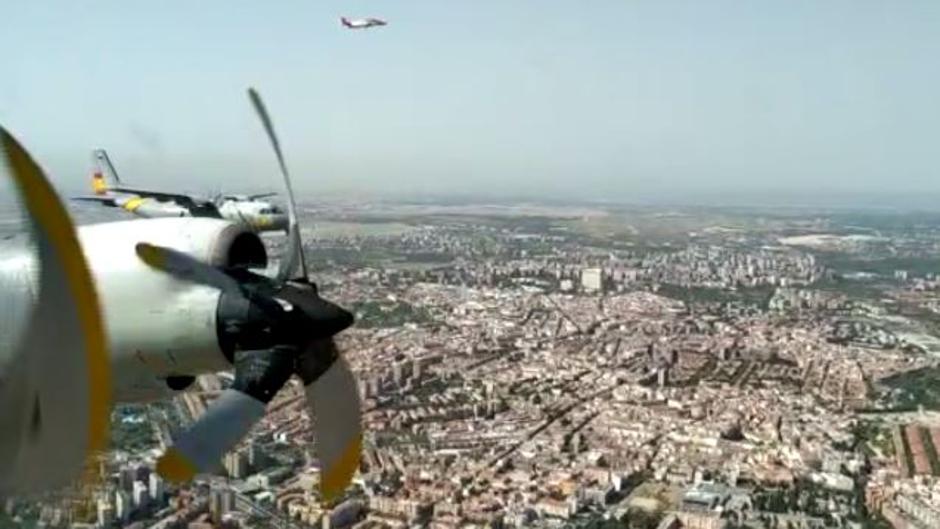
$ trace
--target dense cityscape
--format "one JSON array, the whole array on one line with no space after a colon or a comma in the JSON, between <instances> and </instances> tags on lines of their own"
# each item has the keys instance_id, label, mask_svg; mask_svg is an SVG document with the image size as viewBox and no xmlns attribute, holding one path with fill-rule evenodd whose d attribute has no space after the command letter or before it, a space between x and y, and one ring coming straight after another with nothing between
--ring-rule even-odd
<instances>
[{"instance_id":1,"label":"dense cityscape","mask_svg":"<svg viewBox=\"0 0 940 529\"><path fill-rule=\"evenodd\" d=\"M356 527L485 527L682 528L940 528L940 392L937 387L940 319L940 217L920 214L546 206L453 206L437 204L304 204L304 238L311 274L330 298L355 311L358 323L339 337L340 348L355 367L365 408L365 450L356 480L342 500L327 506L317 497L318 468L299 382L272 401L265 419L223 462L224 470L181 488L171 487L152 471L155 459L180 429L193 421L232 379L228 372L206 377L171 401L117 408L112 423L113 450L100 456L97 479L41 500L6 500L0 527ZM265 238L275 256L283 240L277 235Z\"/></svg>"}]
</instances>

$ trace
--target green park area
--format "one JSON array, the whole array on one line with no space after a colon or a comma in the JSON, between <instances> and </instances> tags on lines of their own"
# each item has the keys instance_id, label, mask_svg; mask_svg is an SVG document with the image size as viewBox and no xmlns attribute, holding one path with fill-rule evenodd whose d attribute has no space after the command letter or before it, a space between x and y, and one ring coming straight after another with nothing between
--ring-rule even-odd
<instances>
[{"instance_id":1,"label":"green park area","mask_svg":"<svg viewBox=\"0 0 940 529\"><path fill-rule=\"evenodd\" d=\"M880 382L892 390L894 398L894 408L914 410L921 406L928 410L940 410L940 367L927 367L894 375L884 378Z\"/></svg>"},{"instance_id":2,"label":"green park area","mask_svg":"<svg viewBox=\"0 0 940 529\"><path fill-rule=\"evenodd\" d=\"M402 301L392 302L368 301L356 304L351 307L356 317L357 325L363 328L384 328L397 327L409 323L419 324L429 322L433 319L427 310Z\"/></svg>"}]
</instances>

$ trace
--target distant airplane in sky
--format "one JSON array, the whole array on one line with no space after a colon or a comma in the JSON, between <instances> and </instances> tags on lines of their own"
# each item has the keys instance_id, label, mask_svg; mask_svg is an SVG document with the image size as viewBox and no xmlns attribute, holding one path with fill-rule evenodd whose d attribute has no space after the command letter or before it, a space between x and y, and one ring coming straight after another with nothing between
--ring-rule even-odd
<instances>
[{"instance_id":1,"label":"distant airplane in sky","mask_svg":"<svg viewBox=\"0 0 940 529\"><path fill-rule=\"evenodd\" d=\"M345 17L341 17L340 20L343 26L349 29L364 29L372 27L387 25L387 22L381 19L375 18L360 18L350 19Z\"/></svg>"}]
</instances>

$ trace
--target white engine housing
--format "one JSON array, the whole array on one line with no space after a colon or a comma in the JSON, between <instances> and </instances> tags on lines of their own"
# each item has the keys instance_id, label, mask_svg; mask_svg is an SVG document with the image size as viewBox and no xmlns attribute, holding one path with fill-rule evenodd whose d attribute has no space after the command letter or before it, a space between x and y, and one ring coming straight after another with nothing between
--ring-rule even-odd
<instances>
[{"instance_id":1,"label":"white engine housing","mask_svg":"<svg viewBox=\"0 0 940 529\"><path fill-rule=\"evenodd\" d=\"M111 350L115 402L147 401L163 397L169 393L165 377L193 375L226 369L229 365L219 345L216 322L217 305L221 294L218 289L179 279L145 264L137 256L135 247L140 241L167 247L187 253L208 264L218 266L265 267L267 260L265 249L259 237L244 226L218 219L185 217L145 219L81 226L77 232L95 281L104 315Z\"/></svg>"}]
</instances>

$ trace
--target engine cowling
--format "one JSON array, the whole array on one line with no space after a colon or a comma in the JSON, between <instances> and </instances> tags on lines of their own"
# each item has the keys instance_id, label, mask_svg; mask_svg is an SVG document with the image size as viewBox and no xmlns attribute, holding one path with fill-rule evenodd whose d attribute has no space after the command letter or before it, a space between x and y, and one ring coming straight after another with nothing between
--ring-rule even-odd
<instances>
[{"instance_id":1,"label":"engine cowling","mask_svg":"<svg viewBox=\"0 0 940 529\"><path fill-rule=\"evenodd\" d=\"M218 219L189 217L130 220L79 227L79 238L97 286L111 348L115 400L122 402L152 400L168 393L167 379L226 369L229 364L219 344L217 313L221 293L218 289L179 279L145 264L137 256L135 248L138 243L145 242L182 251L210 265L228 267L263 268L268 263L265 247L257 235L244 226Z\"/></svg>"}]
</instances>

